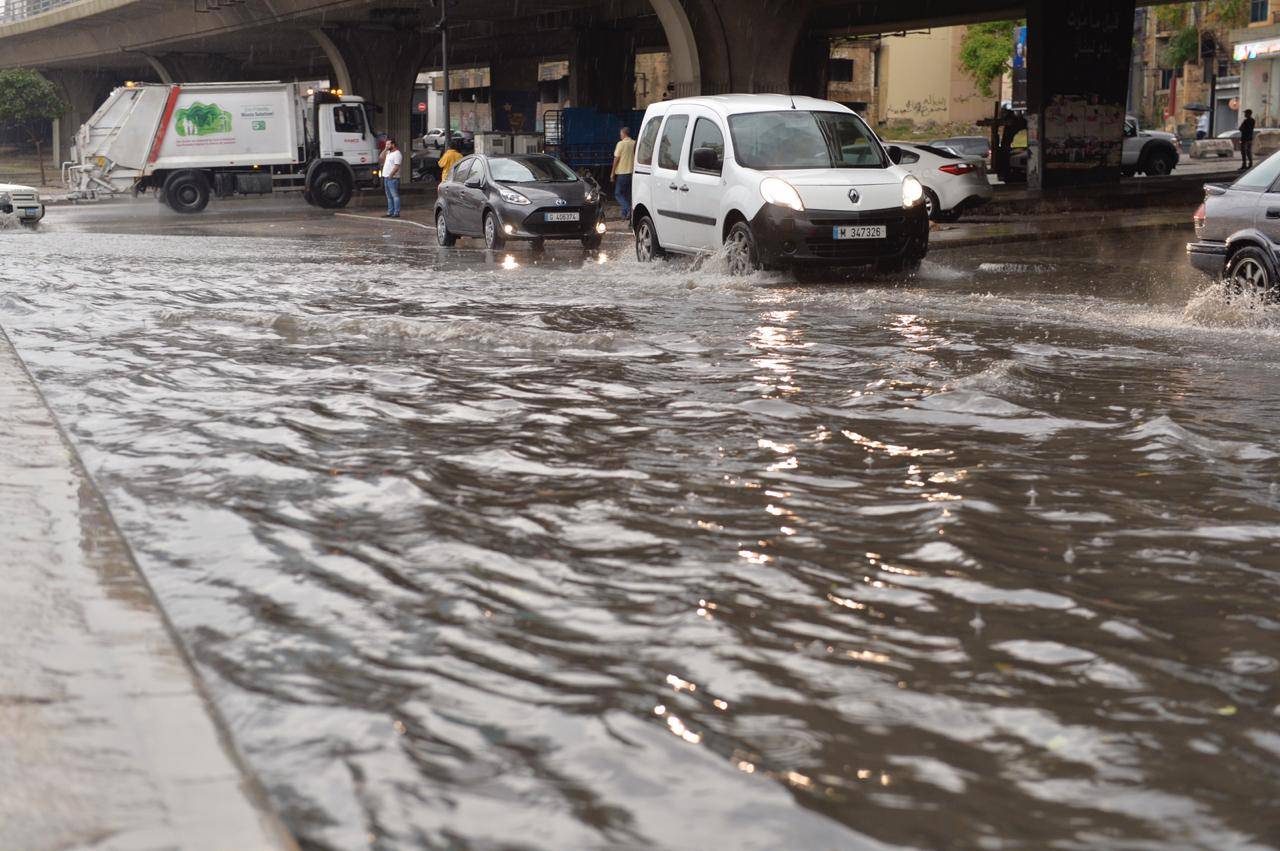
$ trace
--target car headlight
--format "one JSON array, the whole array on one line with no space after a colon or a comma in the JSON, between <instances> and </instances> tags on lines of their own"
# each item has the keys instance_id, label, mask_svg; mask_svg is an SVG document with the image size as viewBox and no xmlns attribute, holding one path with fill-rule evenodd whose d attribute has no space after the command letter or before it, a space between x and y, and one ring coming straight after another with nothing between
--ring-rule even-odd
<instances>
[{"instance_id":1,"label":"car headlight","mask_svg":"<svg viewBox=\"0 0 1280 851\"><path fill-rule=\"evenodd\" d=\"M500 195L504 201L512 204L521 205L528 205L532 202L523 194L508 188L500 188Z\"/></svg>"},{"instance_id":2,"label":"car headlight","mask_svg":"<svg viewBox=\"0 0 1280 851\"><path fill-rule=\"evenodd\" d=\"M799 211L804 211L804 205L796 189L789 183L779 178L768 177L760 184L760 192L765 202Z\"/></svg>"},{"instance_id":3,"label":"car headlight","mask_svg":"<svg viewBox=\"0 0 1280 851\"><path fill-rule=\"evenodd\" d=\"M598 200L599 194L597 190L593 189L589 189L586 193L584 199L585 203L592 204Z\"/></svg>"},{"instance_id":4,"label":"car headlight","mask_svg":"<svg viewBox=\"0 0 1280 851\"><path fill-rule=\"evenodd\" d=\"M904 180L902 186L902 191L903 207L909 208L919 203L924 198L924 188L918 179L912 175L908 175Z\"/></svg>"}]
</instances>

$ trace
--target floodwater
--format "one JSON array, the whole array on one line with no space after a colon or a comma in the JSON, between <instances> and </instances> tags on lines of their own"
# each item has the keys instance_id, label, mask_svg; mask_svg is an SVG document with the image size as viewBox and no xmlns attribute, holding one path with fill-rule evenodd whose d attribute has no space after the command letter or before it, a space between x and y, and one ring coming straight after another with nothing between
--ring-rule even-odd
<instances>
[{"instance_id":1,"label":"floodwater","mask_svg":"<svg viewBox=\"0 0 1280 851\"><path fill-rule=\"evenodd\" d=\"M1179 233L936 254L913 283L831 286L766 276L734 281L720 271L555 253L546 261L385 241L121 236L49 232L4 234L0 318L72 435L248 758L308 849L865 848L1260 848L1280 846L1280 316L1224 302L1184 265Z\"/></svg>"}]
</instances>

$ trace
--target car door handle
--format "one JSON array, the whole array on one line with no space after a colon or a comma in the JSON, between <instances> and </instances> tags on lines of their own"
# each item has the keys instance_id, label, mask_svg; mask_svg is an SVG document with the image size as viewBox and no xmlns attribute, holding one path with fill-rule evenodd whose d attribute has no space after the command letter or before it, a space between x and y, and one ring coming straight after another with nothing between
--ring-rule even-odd
<instances>
[{"instance_id":1,"label":"car door handle","mask_svg":"<svg viewBox=\"0 0 1280 851\"><path fill-rule=\"evenodd\" d=\"M687 192L690 191L689 186L687 185L683 185L679 187L679 191L683 192Z\"/></svg>"},{"instance_id":2,"label":"car door handle","mask_svg":"<svg viewBox=\"0 0 1280 851\"><path fill-rule=\"evenodd\" d=\"M1269 208L1266 212L1266 219L1280 219L1280 208Z\"/></svg>"}]
</instances>

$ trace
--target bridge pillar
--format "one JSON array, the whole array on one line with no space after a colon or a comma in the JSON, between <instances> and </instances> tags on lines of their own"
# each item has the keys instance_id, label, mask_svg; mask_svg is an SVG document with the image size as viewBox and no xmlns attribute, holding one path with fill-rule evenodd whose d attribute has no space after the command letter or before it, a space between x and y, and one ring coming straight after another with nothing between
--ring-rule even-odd
<instances>
[{"instance_id":1,"label":"bridge pillar","mask_svg":"<svg viewBox=\"0 0 1280 851\"><path fill-rule=\"evenodd\" d=\"M45 77L58 86L68 109L55 125L58 137L55 141L60 157L64 160L69 158L70 150L79 129L107 98L112 89L123 84L126 79L107 73L66 69L51 69L42 72Z\"/></svg>"},{"instance_id":2,"label":"bridge pillar","mask_svg":"<svg viewBox=\"0 0 1280 851\"><path fill-rule=\"evenodd\" d=\"M1132 49L1135 0L1028 0L1028 124L1029 150L1028 185L1035 189L1119 181L1130 60Z\"/></svg>"},{"instance_id":3,"label":"bridge pillar","mask_svg":"<svg viewBox=\"0 0 1280 851\"><path fill-rule=\"evenodd\" d=\"M700 86L703 94L766 92L790 93L793 89L793 72L804 68L803 64L795 68L794 58L814 0L685 0L684 4L696 41L700 66Z\"/></svg>"},{"instance_id":4,"label":"bridge pillar","mask_svg":"<svg viewBox=\"0 0 1280 851\"><path fill-rule=\"evenodd\" d=\"M414 29L366 29L353 26L324 29L343 61L350 79L351 89L348 93L362 96L375 107L373 118L375 129L387 133L398 141L403 151L411 151L411 118L415 80L428 54L438 39L433 33L421 33ZM341 79L340 69L335 69L335 79Z\"/></svg>"}]
</instances>

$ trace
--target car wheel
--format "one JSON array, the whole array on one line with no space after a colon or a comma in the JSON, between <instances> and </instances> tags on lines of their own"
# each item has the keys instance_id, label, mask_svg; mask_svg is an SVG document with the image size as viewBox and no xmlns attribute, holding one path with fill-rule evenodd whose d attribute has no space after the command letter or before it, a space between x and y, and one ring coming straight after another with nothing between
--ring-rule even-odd
<instances>
[{"instance_id":1,"label":"car wheel","mask_svg":"<svg viewBox=\"0 0 1280 851\"><path fill-rule=\"evenodd\" d=\"M748 223L739 221L730 230L726 237L724 245L726 260L730 274L736 276L751 274L760 269L760 265L754 236Z\"/></svg>"},{"instance_id":2,"label":"car wheel","mask_svg":"<svg viewBox=\"0 0 1280 851\"><path fill-rule=\"evenodd\" d=\"M658 240L654 223L648 215L644 215L640 219L635 228L636 252L637 260L642 263L655 261L664 257L665 253Z\"/></svg>"},{"instance_id":3,"label":"car wheel","mask_svg":"<svg viewBox=\"0 0 1280 851\"><path fill-rule=\"evenodd\" d=\"M602 243L602 236L598 234L590 234L582 237L581 242L584 250L590 251L595 251L599 249Z\"/></svg>"},{"instance_id":4,"label":"car wheel","mask_svg":"<svg viewBox=\"0 0 1280 851\"><path fill-rule=\"evenodd\" d=\"M164 189L164 195L167 205L176 212L186 214L199 213L207 207L210 196L210 190L208 182L202 174L195 172L178 172L167 180Z\"/></svg>"},{"instance_id":5,"label":"car wheel","mask_svg":"<svg viewBox=\"0 0 1280 851\"><path fill-rule=\"evenodd\" d=\"M309 189L319 207L327 209L337 209L345 207L349 202L352 195L353 188L349 177L345 172L337 168L322 168L314 175L310 184Z\"/></svg>"},{"instance_id":6,"label":"car wheel","mask_svg":"<svg viewBox=\"0 0 1280 851\"><path fill-rule=\"evenodd\" d=\"M546 243L544 239L538 239L532 241L530 245L531 252L535 254L544 254L546 251Z\"/></svg>"},{"instance_id":7,"label":"car wheel","mask_svg":"<svg viewBox=\"0 0 1280 851\"><path fill-rule=\"evenodd\" d=\"M924 188L925 195L924 199L926 211L931 221L941 221L942 212L940 201L935 193L930 188Z\"/></svg>"},{"instance_id":8,"label":"car wheel","mask_svg":"<svg viewBox=\"0 0 1280 851\"><path fill-rule=\"evenodd\" d=\"M484 220L484 236L486 247L491 250L497 251L502 249L505 244L505 239L495 214L491 212L486 212Z\"/></svg>"},{"instance_id":9,"label":"car wheel","mask_svg":"<svg viewBox=\"0 0 1280 851\"><path fill-rule=\"evenodd\" d=\"M1165 176L1170 174L1174 168L1174 163L1172 155L1165 151L1156 151L1148 156L1144 171L1149 176Z\"/></svg>"},{"instance_id":10,"label":"car wheel","mask_svg":"<svg viewBox=\"0 0 1280 851\"><path fill-rule=\"evenodd\" d=\"M438 245L442 247L451 247L455 245L458 237L448 230L446 219L444 211L437 211L436 219L437 241Z\"/></svg>"},{"instance_id":11,"label":"car wheel","mask_svg":"<svg viewBox=\"0 0 1280 851\"><path fill-rule=\"evenodd\" d=\"M1231 294L1242 295L1248 294L1263 298L1269 303L1280 302L1280 287L1277 282L1277 276L1266 253L1261 248L1246 246L1234 253L1226 265L1224 276Z\"/></svg>"},{"instance_id":12,"label":"car wheel","mask_svg":"<svg viewBox=\"0 0 1280 851\"><path fill-rule=\"evenodd\" d=\"M1130 167L1122 167L1121 172L1122 176L1129 178L1134 177L1137 173L1137 169Z\"/></svg>"}]
</instances>

